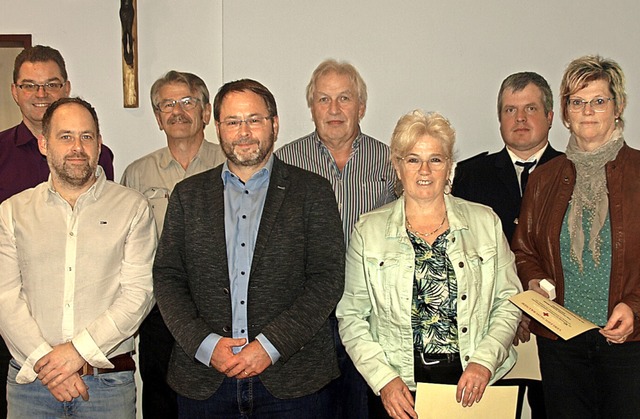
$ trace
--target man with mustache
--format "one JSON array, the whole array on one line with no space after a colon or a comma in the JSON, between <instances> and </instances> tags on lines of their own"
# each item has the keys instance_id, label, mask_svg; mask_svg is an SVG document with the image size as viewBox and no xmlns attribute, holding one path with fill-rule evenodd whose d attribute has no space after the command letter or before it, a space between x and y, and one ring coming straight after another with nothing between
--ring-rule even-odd
<instances>
[{"instance_id":1,"label":"man with mustache","mask_svg":"<svg viewBox=\"0 0 640 419\"><path fill-rule=\"evenodd\" d=\"M89 103L77 98L62 98L50 105L42 118L43 132L38 141L39 150L46 156L51 173L48 181L13 196L0 205L0 329L13 357L7 378L8 418L19 418L75 416L97 418L135 418L134 334L153 304L151 267L157 241L153 216L146 199L137 192L107 180L103 170L98 164L102 141L96 112Z\"/></svg>"},{"instance_id":2,"label":"man with mustache","mask_svg":"<svg viewBox=\"0 0 640 419\"><path fill-rule=\"evenodd\" d=\"M69 96L71 85L67 78L65 62L59 51L47 46L37 45L23 50L15 59L11 89L12 97L21 110L22 122L0 133L0 203L17 193L46 181L49 174L49 168L46 158L40 152L37 139L42 133L42 118L49 105L60 98ZM4 342L0 339L0 417L6 417L6 377L11 356ZM112 163L113 153L108 147L102 145L99 163L109 180L113 180L114 174Z\"/></svg>"},{"instance_id":3,"label":"man with mustache","mask_svg":"<svg viewBox=\"0 0 640 419\"><path fill-rule=\"evenodd\" d=\"M165 214L170 195L178 182L190 176L210 169L224 162L225 158L220 146L205 140L205 127L209 123L212 111L209 91L204 81L195 74L184 72L170 71L152 84L150 96L159 129L166 134L167 146L153 152L131 163L126 169L121 181L123 185L136 189L148 198L154 213L159 237L162 232ZM141 377L143 382L142 395L142 408L144 417L163 418L177 418L177 406L175 393L166 382L167 370L173 344L173 338L166 327L158 309L155 306L140 328L139 360Z\"/></svg>"},{"instance_id":4,"label":"man with mustache","mask_svg":"<svg viewBox=\"0 0 640 419\"><path fill-rule=\"evenodd\" d=\"M154 266L155 295L161 312L176 341L169 366L168 383L177 391L180 417L226 418L231 417L331 418L329 394L320 390L339 374L328 317L341 296L344 284L344 245L340 219L331 185L321 176L284 163L272 153L280 125L275 100L268 88L253 80L244 79L222 85L214 100L214 115L218 137L227 160L223 165L179 182L171 196Z\"/></svg>"},{"instance_id":5,"label":"man with mustache","mask_svg":"<svg viewBox=\"0 0 640 419\"><path fill-rule=\"evenodd\" d=\"M553 98L551 90L546 80L535 72L520 72L508 76L503 82L498 94L498 115L501 135L505 146L500 152L492 154L483 153L457 164L453 185L453 195L490 206L501 219L503 231L510 242L516 227L522 198L530 172L540 165L561 154L549 145L548 135L553 119ZM541 384L536 381L529 381L528 399L534 419L545 417L545 412ZM525 317L518 328L518 334L514 343L518 345L518 337L523 342L529 341L528 324L529 319ZM524 388L521 387L518 406L518 418L521 412ZM518 362L528 362L524 358Z\"/></svg>"},{"instance_id":6,"label":"man with mustache","mask_svg":"<svg viewBox=\"0 0 640 419\"><path fill-rule=\"evenodd\" d=\"M306 98L315 126L315 131L278 149L275 154L286 162L321 175L331 182L342 218L344 239L347 246L352 229L361 214L368 212L396 199L395 189L396 175L391 165L389 146L361 132L360 121L365 115L367 100L367 86L356 68L347 62L339 62L333 59L326 59L314 71L306 89ZM335 404L335 419L368 418L367 385L346 353L337 331L337 322L332 314L333 324L341 376L331 384L329 391L333 393Z\"/></svg>"}]
</instances>

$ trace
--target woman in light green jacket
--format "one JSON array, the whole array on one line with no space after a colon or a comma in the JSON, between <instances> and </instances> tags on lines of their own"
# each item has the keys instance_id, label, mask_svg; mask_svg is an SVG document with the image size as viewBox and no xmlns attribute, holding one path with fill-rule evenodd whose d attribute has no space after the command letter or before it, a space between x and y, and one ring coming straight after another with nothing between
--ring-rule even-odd
<instances>
[{"instance_id":1,"label":"woman in light green jacket","mask_svg":"<svg viewBox=\"0 0 640 419\"><path fill-rule=\"evenodd\" d=\"M347 254L345 291L336 311L341 338L350 357L377 396L370 411L371 417L417 417L413 407L416 382L457 384L457 400L467 407L480 400L486 387L500 378L515 364L516 356L512 343L521 313L508 299L521 290L514 263L514 257L503 234L499 218L487 207L449 196L455 131L441 114L414 111L400 118L393 134L391 144L392 160L405 193L396 201L362 216L354 229Z\"/></svg>"}]
</instances>

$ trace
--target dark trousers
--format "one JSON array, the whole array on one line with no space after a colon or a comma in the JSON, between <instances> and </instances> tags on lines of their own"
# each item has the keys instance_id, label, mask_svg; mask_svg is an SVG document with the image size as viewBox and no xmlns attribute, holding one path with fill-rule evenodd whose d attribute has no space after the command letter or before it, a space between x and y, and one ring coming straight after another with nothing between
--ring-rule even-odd
<instances>
[{"instance_id":1,"label":"dark trousers","mask_svg":"<svg viewBox=\"0 0 640 419\"><path fill-rule=\"evenodd\" d=\"M555 341L538 337L538 349L546 409L548 418L574 418L587 419L614 418L619 419L640 418L640 342L629 342L621 344L608 344L603 336L596 330L591 330L566 341L559 339Z\"/></svg>"},{"instance_id":2,"label":"dark trousers","mask_svg":"<svg viewBox=\"0 0 640 419\"><path fill-rule=\"evenodd\" d=\"M246 418L265 419L335 419L329 409L329 393L322 391L305 396L291 399L280 399L275 397L264 387L259 377L252 377L240 380L226 377L218 390L207 400L196 400L178 395L179 419L242 419Z\"/></svg>"},{"instance_id":3,"label":"dark trousers","mask_svg":"<svg viewBox=\"0 0 640 419\"><path fill-rule=\"evenodd\" d=\"M7 399L6 394L7 380L7 376L9 367L9 363L12 358L6 345L3 339L0 338L0 384L1 388L0 395L0 418L7 418Z\"/></svg>"},{"instance_id":4,"label":"dark trousers","mask_svg":"<svg viewBox=\"0 0 640 419\"><path fill-rule=\"evenodd\" d=\"M168 366L174 342L173 337L167 328L156 305L142 324L139 330L139 363L141 378L143 383L142 392L142 410L144 418L165 419L174 419L178 417L176 394L166 382Z\"/></svg>"},{"instance_id":5,"label":"dark trousers","mask_svg":"<svg viewBox=\"0 0 640 419\"><path fill-rule=\"evenodd\" d=\"M522 418L522 414L524 403L525 392L527 394L527 398L531 411L531 419L546 419L546 414L542 384L540 380L518 379L498 380L494 385L499 386L518 386L518 394L516 416L517 419Z\"/></svg>"},{"instance_id":6,"label":"dark trousers","mask_svg":"<svg viewBox=\"0 0 640 419\"><path fill-rule=\"evenodd\" d=\"M329 392L330 407L333 413L332 419L365 419L369 418L367 393L369 388L366 382L357 370L347 353L341 342L338 331L336 318L332 315L330 318L330 322L334 331L337 357L341 375L330 383L323 391Z\"/></svg>"}]
</instances>

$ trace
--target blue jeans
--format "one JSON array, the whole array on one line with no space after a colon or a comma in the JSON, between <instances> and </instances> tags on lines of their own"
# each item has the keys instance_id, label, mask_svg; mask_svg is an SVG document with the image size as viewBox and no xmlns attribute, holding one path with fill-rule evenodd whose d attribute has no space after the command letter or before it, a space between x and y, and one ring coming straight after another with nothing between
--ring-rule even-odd
<instances>
[{"instance_id":1,"label":"blue jeans","mask_svg":"<svg viewBox=\"0 0 640 419\"><path fill-rule=\"evenodd\" d=\"M288 399L280 399L271 395L261 382L258 376L244 379L225 378L219 389L207 400L196 400L178 395L178 405L179 419L230 419L234 418L279 419L333 419L329 409L328 393L322 391L298 398Z\"/></svg>"},{"instance_id":2,"label":"blue jeans","mask_svg":"<svg viewBox=\"0 0 640 419\"><path fill-rule=\"evenodd\" d=\"M36 419L65 418L69 417L78 418L105 419L134 419L136 414L135 401L135 384L133 371L118 372L82 377L89 388L89 401L84 401L79 397L70 402L59 402L38 379L30 384L16 384L16 377L20 368L15 360L11 360L7 380L8 419L18 419L31 418Z\"/></svg>"},{"instance_id":3,"label":"blue jeans","mask_svg":"<svg viewBox=\"0 0 640 419\"><path fill-rule=\"evenodd\" d=\"M560 339L553 341L538 336L538 350L547 416L551 418L583 419L594 418L634 419L640 417L640 348L640 342L628 342L621 344L607 344L605 338L596 330L591 330L566 341Z\"/></svg>"}]
</instances>

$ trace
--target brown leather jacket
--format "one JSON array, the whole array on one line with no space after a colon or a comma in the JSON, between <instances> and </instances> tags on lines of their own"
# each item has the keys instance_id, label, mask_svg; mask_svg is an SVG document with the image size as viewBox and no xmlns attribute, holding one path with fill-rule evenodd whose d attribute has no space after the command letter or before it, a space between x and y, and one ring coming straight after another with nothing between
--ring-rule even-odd
<instances>
[{"instance_id":1,"label":"brown leather jacket","mask_svg":"<svg viewBox=\"0 0 640 419\"><path fill-rule=\"evenodd\" d=\"M576 176L574 164L564 156L560 156L533 171L523 200L519 221L512 243L512 248L515 254L518 273L524 289L528 289L528 280L549 278L556 282L556 302L564 305L564 279L559 246L559 239L562 223L574 188ZM640 341L640 151L630 148L625 143L615 159L606 165L607 184L609 193L609 205L612 239L612 255L608 310L609 317L616 304L624 301L635 313L634 331L626 341ZM556 339L557 335L533 320L530 330L540 336Z\"/></svg>"}]
</instances>

